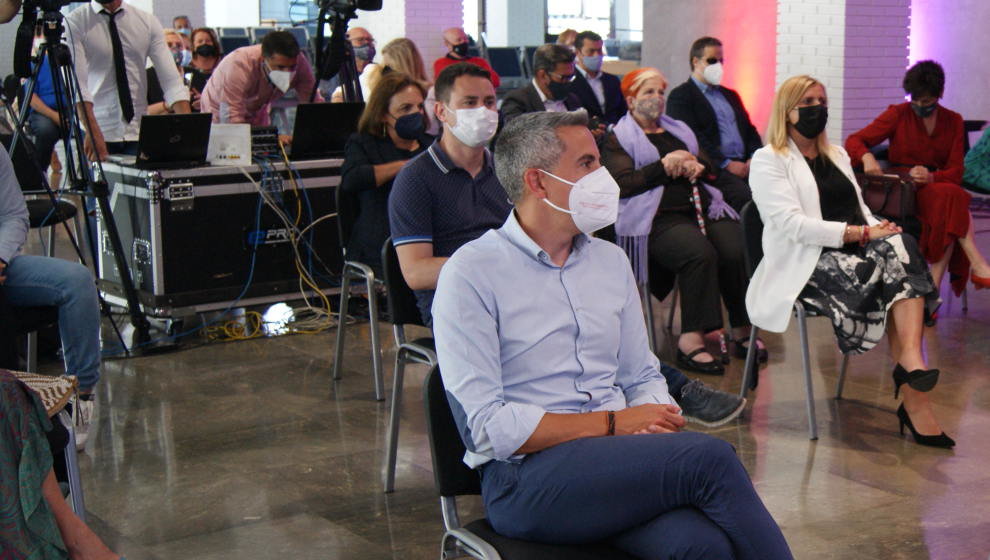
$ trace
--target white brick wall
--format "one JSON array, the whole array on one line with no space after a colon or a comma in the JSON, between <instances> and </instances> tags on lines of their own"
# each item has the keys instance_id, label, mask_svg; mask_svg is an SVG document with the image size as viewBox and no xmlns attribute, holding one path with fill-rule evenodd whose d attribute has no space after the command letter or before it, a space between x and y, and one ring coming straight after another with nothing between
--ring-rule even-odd
<instances>
[{"instance_id":1,"label":"white brick wall","mask_svg":"<svg viewBox=\"0 0 990 560\"><path fill-rule=\"evenodd\" d=\"M463 0L406 0L406 36L416 43L424 59L429 77L432 81L432 69L433 61L445 55L447 51L443 43L442 32L449 27L464 27L464 17Z\"/></svg>"},{"instance_id":2,"label":"white brick wall","mask_svg":"<svg viewBox=\"0 0 990 560\"><path fill-rule=\"evenodd\" d=\"M904 93L900 86L908 62L909 48L908 28L911 9L911 0L846 0L845 97L844 101L843 138L867 125L889 105L903 101Z\"/></svg>"},{"instance_id":3,"label":"white brick wall","mask_svg":"<svg viewBox=\"0 0 990 560\"><path fill-rule=\"evenodd\" d=\"M831 141L838 144L843 143L842 128L845 92L844 71L846 27L845 0L778 0L776 84L778 88L787 78L795 75L808 74L820 80L825 84L829 99L829 124L827 132Z\"/></svg>"}]
</instances>

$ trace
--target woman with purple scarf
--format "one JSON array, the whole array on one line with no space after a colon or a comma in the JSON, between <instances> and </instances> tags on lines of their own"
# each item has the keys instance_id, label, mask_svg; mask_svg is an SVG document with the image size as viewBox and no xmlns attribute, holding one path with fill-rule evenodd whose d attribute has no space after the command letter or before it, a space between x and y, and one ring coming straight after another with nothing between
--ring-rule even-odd
<instances>
[{"instance_id":1,"label":"woman with purple scarf","mask_svg":"<svg viewBox=\"0 0 990 560\"><path fill-rule=\"evenodd\" d=\"M652 271L651 291L662 300L670 288L670 278L676 275L681 303L681 334L678 341L677 364L682 368L702 373L723 374L725 366L706 351L704 334L723 329L721 302L727 307L737 356L744 357L751 324L744 304L748 281L743 253L743 237L738 214L726 201L721 190L711 185L722 171L709 164L699 148L695 135L685 123L663 115L667 81L656 68L642 68L626 75L620 84L630 110L616 125L603 144L601 151L603 162L620 186L621 196L615 241L629 254L638 283L645 285ZM758 341L760 361L766 361L768 356L762 341Z\"/></svg>"}]
</instances>

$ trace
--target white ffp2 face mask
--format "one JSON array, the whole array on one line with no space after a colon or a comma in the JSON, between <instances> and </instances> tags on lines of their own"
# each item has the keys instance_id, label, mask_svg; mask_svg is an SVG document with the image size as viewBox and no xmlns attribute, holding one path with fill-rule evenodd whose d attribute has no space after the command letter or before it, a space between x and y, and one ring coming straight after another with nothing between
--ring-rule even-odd
<instances>
[{"instance_id":1,"label":"white ffp2 face mask","mask_svg":"<svg viewBox=\"0 0 990 560\"><path fill-rule=\"evenodd\" d=\"M571 186L568 203L571 210L564 209L544 198L544 202L556 210L570 214L576 226L581 232L589 234L615 223L617 216L620 190L618 185L607 169L603 166L574 182L568 181L541 169L545 174Z\"/></svg>"},{"instance_id":2,"label":"white ffp2 face mask","mask_svg":"<svg viewBox=\"0 0 990 560\"><path fill-rule=\"evenodd\" d=\"M294 76L294 72L279 70L273 70L265 64L269 70L268 77L272 84L283 93L285 93L290 89L292 80Z\"/></svg>"},{"instance_id":3,"label":"white ffp2 face mask","mask_svg":"<svg viewBox=\"0 0 990 560\"><path fill-rule=\"evenodd\" d=\"M474 148L485 144L492 138L497 130L499 117L498 113L483 106L469 109L458 109L454 112L456 116L456 124L449 128L457 139L467 146ZM446 107L447 111L453 111L450 107Z\"/></svg>"},{"instance_id":4,"label":"white ffp2 face mask","mask_svg":"<svg viewBox=\"0 0 990 560\"><path fill-rule=\"evenodd\" d=\"M714 86L719 86L723 76L724 68L721 62L709 65L703 70L703 76L708 83Z\"/></svg>"}]
</instances>

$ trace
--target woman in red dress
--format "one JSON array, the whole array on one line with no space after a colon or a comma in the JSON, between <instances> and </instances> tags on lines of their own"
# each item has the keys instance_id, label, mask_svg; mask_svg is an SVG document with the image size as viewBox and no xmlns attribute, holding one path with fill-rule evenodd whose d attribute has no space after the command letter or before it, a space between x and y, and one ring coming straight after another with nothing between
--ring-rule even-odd
<instances>
[{"instance_id":1,"label":"woman in red dress","mask_svg":"<svg viewBox=\"0 0 990 560\"><path fill-rule=\"evenodd\" d=\"M952 273L953 287L957 295L961 293L972 270L972 280L978 289L990 287L990 266L974 244L974 230L969 208L971 195L960 186L964 169L964 128L962 116L937 104L944 91L945 76L942 67L934 61L921 61L908 70L903 81L903 88L912 101L891 106L865 128L851 135L846 142L846 148L855 166L862 163L865 174L878 175L884 173L869 149L889 138L890 172L909 176L917 186L917 215L923 227L919 246L931 266L931 273L938 288L947 268Z\"/></svg>"}]
</instances>

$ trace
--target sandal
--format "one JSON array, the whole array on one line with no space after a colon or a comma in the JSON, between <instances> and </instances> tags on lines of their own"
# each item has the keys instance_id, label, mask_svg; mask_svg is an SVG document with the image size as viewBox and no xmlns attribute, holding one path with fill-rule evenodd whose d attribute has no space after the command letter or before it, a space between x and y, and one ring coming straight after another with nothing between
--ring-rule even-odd
<instances>
[{"instance_id":1,"label":"sandal","mask_svg":"<svg viewBox=\"0 0 990 560\"><path fill-rule=\"evenodd\" d=\"M747 335L733 340L734 344L734 350L736 357L744 359L747 358L749 338ZM761 348L759 347L759 343L764 342L757 336L757 362L764 363L768 361L768 351L765 347Z\"/></svg>"},{"instance_id":2,"label":"sandal","mask_svg":"<svg viewBox=\"0 0 990 560\"><path fill-rule=\"evenodd\" d=\"M707 352L706 348L703 346L687 354L686 354L678 348L677 351L676 362L679 367L699 373L721 375L725 373L725 368L718 360L714 359L709 362L696 362L693 358L699 354Z\"/></svg>"}]
</instances>

